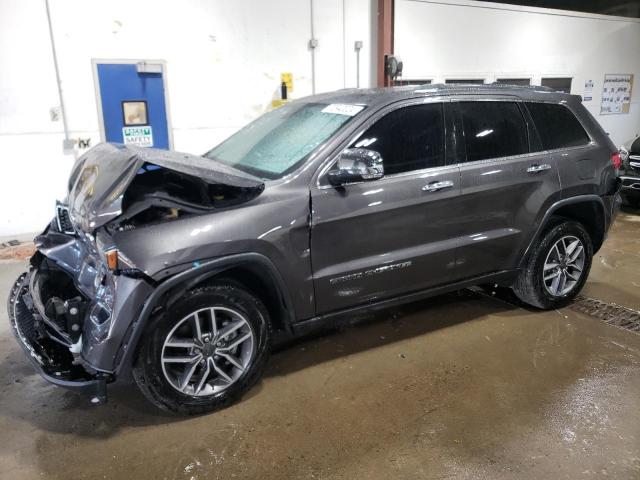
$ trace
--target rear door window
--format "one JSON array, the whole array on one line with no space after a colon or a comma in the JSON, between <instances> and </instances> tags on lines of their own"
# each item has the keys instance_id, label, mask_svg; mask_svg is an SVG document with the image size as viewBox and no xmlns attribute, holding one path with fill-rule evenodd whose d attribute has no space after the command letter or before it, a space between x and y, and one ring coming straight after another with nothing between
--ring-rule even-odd
<instances>
[{"instance_id":1,"label":"rear door window","mask_svg":"<svg viewBox=\"0 0 640 480\"><path fill-rule=\"evenodd\" d=\"M571 111L565 105L546 103L527 102L526 106L530 113L541 139L544 150L548 150L573 147L586 145L590 142L590 138L580 123Z\"/></svg>"},{"instance_id":2,"label":"rear door window","mask_svg":"<svg viewBox=\"0 0 640 480\"><path fill-rule=\"evenodd\" d=\"M349 146L353 148L365 148L379 152L383 158L385 175L389 175L445 165L444 145L445 131L444 126L443 107L442 103L431 103L400 108L389 113L376 122L362 135Z\"/></svg>"},{"instance_id":3,"label":"rear door window","mask_svg":"<svg viewBox=\"0 0 640 480\"><path fill-rule=\"evenodd\" d=\"M460 113L463 125L467 157L467 162L524 154L529 152L527 127L519 107L515 102L491 101L475 101L471 102L459 102Z\"/></svg>"}]
</instances>

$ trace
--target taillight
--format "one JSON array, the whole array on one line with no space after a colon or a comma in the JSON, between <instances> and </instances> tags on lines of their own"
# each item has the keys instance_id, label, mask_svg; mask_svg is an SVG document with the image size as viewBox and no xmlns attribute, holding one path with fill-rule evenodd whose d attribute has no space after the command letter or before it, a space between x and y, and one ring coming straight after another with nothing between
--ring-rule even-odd
<instances>
[{"instance_id":1,"label":"taillight","mask_svg":"<svg viewBox=\"0 0 640 480\"><path fill-rule=\"evenodd\" d=\"M619 152L613 152L611 156L611 161L615 169L618 170L620 169L622 165L622 161L621 156Z\"/></svg>"}]
</instances>

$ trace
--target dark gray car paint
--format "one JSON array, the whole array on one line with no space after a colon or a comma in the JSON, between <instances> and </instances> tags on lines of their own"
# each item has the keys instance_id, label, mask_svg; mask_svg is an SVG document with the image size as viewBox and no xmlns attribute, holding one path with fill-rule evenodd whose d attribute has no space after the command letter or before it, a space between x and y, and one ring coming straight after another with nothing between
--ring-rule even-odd
<instances>
[{"instance_id":1,"label":"dark gray car paint","mask_svg":"<svg viewBox=\"0 0 640 480\"><path fill-rule=\"evenodd\" d=\"M72 195L74 210L82 219L82 228L99 239L101 244L116 246L134 267L146 273L147 279L119 278L113 329L109 339L99 344L83 345L83 359L99 370L114 372L131 362L152 310L163 302L165 292L187 279L217 273L222 264L228 269L235 261L256 262L283 281L277 282L289 313L286 324L312 323L323 314L374 304L387 304L392 297L414 299L419 291L439 292L491 278L511 278L524 253L558 201L578 195L586 202L613 193L603 186L616 177L609 160L613 145L576 97L543 89L492 86L444 86L392 89L348 90L310 97L300 101L367 104L364 111L310 155L299 169L278 181L265 181L262 194L242 204L206 214L111 234L98 226L118 215L123 190L117 186L97 199L87 200L85 195ZM448 125L453 133L447 136L447 167L410 173L338 188L328 187L323 176L337 156L382 111L418 101L448 101L458 99L485 99L490 97L567 103L595 140L585 147L458 165L460 136L455 124ZM140 162L161 163L152 151L125 159L126 167L112 178L128 185ZM262 181L226 170L223 175L209 173L211 182L236 182L261 188ZM433 178L452 180L455 188L427 195L419 188ZM522 174L527 165L543 160L555 167L540 177ZM100 147L93 150L93 166L100 165L100 153L117 147ZM582 175L585 161L593 166L593 174ZM486 235L482 242L467 240L475 234ZM500 174L480 176L492 169L504 170ZM173 168L189 168L177 161ZM603 220L608 228L609 214Z\"/></svg>"},{"instance_id":2,"label":"dark gray car paint","mask_svg":"<svg viewBox=\"0 0 640 480\"><path fill-rule=\"evenodd\" d=\"M491 264L495 270L511 269L518 262L520 247L531 235L531 220L537 213L548 209L550 205L561 198L560 180L556 159L542 150L532 121L520 99L512 96L479 95L452 96L452 104L455 108L460 101L487 100L517 102L527 125L531 153L503 158L467 162L464 156L458 160L461 170L461 191L452 214L457 220L456 228L458 240L456 258L460 278L473 277L487 272L487 265ZM552 168L536 173L527 173L528 167L547 163ZM458 130L463 131L461 123Z\"/></svg>"},{"instance_id":3,"label":"dark gray car paint","mask_svg":"<svg viewBox=\"0 0 640 480\"><path fill-rule=\"evenodd\" d=\"M448 205L459 196L459 166L453 165L386 176L379 180L333 188L324 182L312 189L313 220L311 249L313 253L314 283L317 300L316 313L321 314L347 307L430 287L450 281L454 271L456 240ZM414 99L397 102L373 115L359 128L360 132L389 112L418 103ZM429 193L422 190L425 185L437 181L451 181L452 187ZM429 102L443 102L443 98L433 97ZM348 248L334 248L341 244Z\"/></svg>"},{"instance_id":4,"label":"dark gray car paint","mask_svg":"<svg viewBox=\"0 0 640 480\"><path fill-rule=\"evenodd\" d=\"M159 305L167 306L187 290L197 284L230 268L246 265L259 266L266 277L275 284L282 296L281 300L284 304L284 311L288 313L285 321L286 329L290 332L290 327L295 323L296 317L295 307L292 302L285 282L271 261L266 256L253 252L227 256L201 263L198 267L186 270L168 279L151 292L138 315L132 317L133 323L127 325L127 333L121 337L124 347L113 351L117 356L113 365L113 371L117 374L123 374L128 372L134 359L135 347L143 334L154 309Z\"/></svg>"}]
</instances>

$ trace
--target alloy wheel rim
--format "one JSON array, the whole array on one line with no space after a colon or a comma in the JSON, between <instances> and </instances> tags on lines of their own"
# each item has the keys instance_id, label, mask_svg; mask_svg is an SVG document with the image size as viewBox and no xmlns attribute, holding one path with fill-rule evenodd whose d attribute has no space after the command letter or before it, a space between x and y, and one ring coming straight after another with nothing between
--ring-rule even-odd
<instances>
[{"instance_id":1,"label":"alloy wheel rim","mask_svg":"<svg viewBox=\"0 0 640 480\"><path fill-rule=\"evenodd\" d=\"M581 240L574 236L564 236L554 243L546 257L543 269L543 280L546 290L552 295L557 297L566 295L574 289L582 277L585 261L585 250Z\"/></svg>"},{"instance_id":2,"label":"alloy wheel rim","mask_svg":"<svg viewBox=\"0 0 640 480\"><path fill-rule=\"evenodd\" d=\"M246 318L233 308L215 306L199 309L182 318L167 335L162 348L161 357L162 368L165 378L173 388L184 394L194 396L208 396L216 394L226 389L237 381L248 368L254 356L255 350L254 332Z\"/></svg>"}]
</instances>

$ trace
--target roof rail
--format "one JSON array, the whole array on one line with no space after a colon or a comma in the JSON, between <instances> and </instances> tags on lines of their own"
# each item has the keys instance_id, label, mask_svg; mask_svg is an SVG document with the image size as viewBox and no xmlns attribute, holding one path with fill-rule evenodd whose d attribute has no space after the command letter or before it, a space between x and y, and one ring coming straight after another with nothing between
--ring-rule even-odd
<instances>
[{"instance_id":1,"label":"roof rail","mask_svg":"<svg viewBox=\"0 0 640 480\"><path fill-rule=\"evenodd\" d=\"M550 92L558 92L558 91L548 87L536 85L513 85L506 83L493 82L488 84L457 84L453 83L447 84L426 84L414 86L415 90L447 91L455 90L458 91L478 91L492 89L520 89L529 91Z\"/></svg>"}]
</instances>

